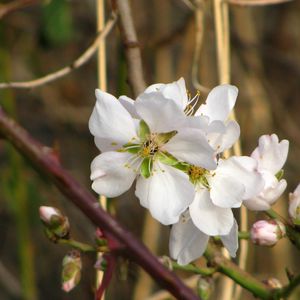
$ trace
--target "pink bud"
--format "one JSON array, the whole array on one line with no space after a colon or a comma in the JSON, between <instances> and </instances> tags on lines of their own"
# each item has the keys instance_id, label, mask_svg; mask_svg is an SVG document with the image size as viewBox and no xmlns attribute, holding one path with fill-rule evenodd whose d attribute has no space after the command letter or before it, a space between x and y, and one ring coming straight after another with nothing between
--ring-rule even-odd
<instances>
[{"instance_id":1,"label":"pink bud","mask_svg":"<svg viewBox=\"0 0 300 300\"><path fill-rule=\"evenodd\" d=\"M280 221L270 220L261 220L256 222L255 222L252 226L250 234L251 235L251 239L254 244L266 246L272 246L276 244L278 240L285 236L286 230L285 232L285 227Z\"/></svg>"},{"instance_id":2,"label":"pink bud","mask_svg":"<svg viewBox=\"0 0 300 300\"><path fill-rule=\"evenodd\" d=\"M57 209L53 207L47 206L41 206L39 209L39 213L41 220L45 222L46 223L50 223L52 217L60 217L62 216L61 212Z\"/></svg>"}]
</instances>

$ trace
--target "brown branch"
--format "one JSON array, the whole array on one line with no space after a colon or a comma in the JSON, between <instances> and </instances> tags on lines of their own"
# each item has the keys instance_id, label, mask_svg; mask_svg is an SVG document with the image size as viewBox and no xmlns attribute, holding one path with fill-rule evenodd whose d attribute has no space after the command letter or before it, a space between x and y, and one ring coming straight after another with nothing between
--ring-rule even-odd
<instances>
[{"instance_id":1,"label":"brown branch","mask_svg":"<svg viewBox=\"0 0 300 300\"><path fill-rule=\"evenodd\" d=\"M79 68L89 61L96 52L102 40L107 36L114 26L116 22L116 16L113 14L106 24L103 30L97 37L88 49L87 49L71 64L59 70L37 79L29 81L21 82L16 82L0 83L0 89L14 88L19 89L29 89L38 87L54 81L59 79L69 74L74 70Z\"/></svg>"},{"instance_id":2,"label":"brown branch","mask_svg":"<svg viewBox=\"0 0 300 300\"><path fill-rule=\"evenodd\" d=\"M128 0L115 0L119 14L120 17L118 22L123 42L125 49L125 54L127 62L128 72L128 78L129 84L133 92L134 96L136 96L142 92L143 92L146 86L144 79L142 63L141 54L139 44L133 22L131 10Z\"/></svg>"},{"instance_id":3,"label":"brown branch","mask_svg":"<svg viewBox=\"0 0 300 300\"><path fill-rule=\"evenodd\" d=\"M152 255L148 249L128 231L121 226L118 222L101 208L96 206L97 200L89 191L84 188L69 174L62 167L51 149L41 144L37 141L26 131L13 120L7 116L0 106L0 135L7 140L26 158L36 167L50 178L60 191L82 211L93 223L101 228L126 247L126 252L122 253L129 257L147 271L160 285L168 290L176 297L183 300L200 300L190 289L183 284L176 275L164 267L154 255Z\"/></svg>"},{"instance_id":4,"label":"brown branch","mask_svg":"<svg viewBox=\"0 0 300 300\"><path fill-rule=\"evenodd\" d=\"M9 14L21 9L27 7L31 5L37 4L41 2L40 0L16 0L6 4L1 4L0 7L0 19L1 19Z\"/></svg>"},{"instance_id":5,"label":"brown branch","mask_svg":"<svg viewBox=\"0 0 300 300\"><path fill-rule=\"evenodd\" d=\"M223 0L226 2L230 4L236 5L247 6L258 6L271 5L284 3L294 1L292 0Z\"/></svg>"}]
</instances>

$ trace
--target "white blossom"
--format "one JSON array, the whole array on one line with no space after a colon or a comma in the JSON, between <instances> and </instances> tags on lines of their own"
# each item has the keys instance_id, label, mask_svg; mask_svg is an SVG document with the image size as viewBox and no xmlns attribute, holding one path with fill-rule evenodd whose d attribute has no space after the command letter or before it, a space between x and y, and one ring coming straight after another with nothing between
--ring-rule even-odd
<instances>
[{"instance_id":1,"label":"white blossom","mask_svg":"<svg viewBox=\"0 0 300 300\"><path fill-rule=\"evenodd\" d=\"M272 204L280 197L286 188L287 184L286 180L282 179L278 180L276 175L282 168L287 158L288 153L289 143L287 140L282 140L280 143L278 137L275 133L271 135L264 135L259 138L259 143L257 148L252 152L251 157L255 159L258 163L257 170L262 176L264 180L264 187L260 194L255 197L248 198L244 203L246 207L252 210L261 211L270 209Z\"/></svg>"},{"instance_id":2,"label":"white blossom","mask_svg":"<svg viewBox=\"0 0 300 300\"><path fill-rule=\"evenodd\" d=\"M290 218L291 218L294 224L299 225L300 225L300 184L298 184L298 185L294 191L294 192L289 194L289 210L288 208Z\"/></svg>"},{"instance_id":3,"label":"white blossom","mask_svg":"<svg viewBox=\"0 0 300 300\"><path fill-rule=\"evenodd\" d=\"M98 194L102 194L108 197L115 197L123 193L130 188L134 180L137 179L136 188L136 194L143 206L149 209L153 217L164 224L172 224L177 222L181 213L186 210L194 196L194 189L187 174L181 171L180 162L199 165L210 170L216 168L216 163L213 150L207 141L202 131L196 128L186 128L186 116L173 100L164 97L162 93L156 91L142 93L133 104L129 98L123 97L122 104L113 96L96 89L97 101L89 122L90 131L95 137L95 142L102 154L98 155L91 164L91 178L93 182L92 187ZM126 109L125 101L128 104Z\"/></svg>"}]
</instances>

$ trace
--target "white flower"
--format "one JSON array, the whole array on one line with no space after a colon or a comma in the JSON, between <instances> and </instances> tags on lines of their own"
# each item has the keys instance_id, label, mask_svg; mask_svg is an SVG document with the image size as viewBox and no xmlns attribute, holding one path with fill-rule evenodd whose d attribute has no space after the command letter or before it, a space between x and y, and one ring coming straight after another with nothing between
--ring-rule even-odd
<instances>
[{"instance_id":1,"label":"white flower","mask_svg":"<svg viewBox=\"0 0 300 300\"><path fill-rule=\"evenodd\" d=\"M299 225L300 225L300 184L298 184L298 185L294 191L294 192L289 194L289 214L294 224Z\"/></svg>"},{"instance_id":2,"label":"white flower","mask_svg":"<svg viewBox=\"0 0 300 300\"><path fill-rule=\"evenodd\" d=\"M195 226L190 217L188 212L185 212L181 217L179 222L172 226L170 236L169 247L170 255L173 259L177 260L178 264L185 265L202 256L207 246L209 236L201 231ZM220 236L222 242L229 252L232 257L235 257L238 246L238 227L235 220L228 234L226 235Z\"/></svg>"},{"instance_id":3,"label":"white flower","mask_svg":"<svg viewBox=\"0 0 300 300\"><path fill-rule=\"evenodd\" d=\"M227 235L234 224L234 217L231 208L240 207L243 200L258 194L261 190L263 186L263 182L261 176L256 170L257 165L254 159L246 156L238 157L233 156L226 160L219 159L217 168L212 171L206 170L200 167L194 166L190 166L188 172L190 179L194 184L196 193L193 201L189 207L190 216L195 226L202 232L210 236L223 235Z\"/></svg>"},{"instance_id":4,"label":"white flower","mask_svg":"<svg viewBox=\"0 0 300 300\"><path fill-rule=\"evenodd\" d=\"M190 117L186 119L186 126L201 129L205 134L209 143L215 151L216 154L230 148L240 136L240 129L238 123L235 121L228 121L227 119L235 104L238 92L238 89L234 86L226 84L224 85L220 85L211 90L206 100L206 103L201 105L196 111L197 104L199 97L198 92L194 98L188 98L184 79L180 78L179 80L168 84L156 84L149 86L144 93L151 93L155 91L162 94L165 98L173 100L180 109L186 113ZM128 111L132 111L131 107ZM191 117L194 113L195 116Z\"/></svg>"},{"instance_id":5,"label":"white flower","mask_svg":"<svg viewBox=\"0 0 300 300\"><path fill-rule=\"evenodd\" d=\"M259 138L259 143L257 148L252 152L251 157L257 161L258 165L257 169L259 173L263 176L264 182L264 187L262 191L258 196L251 198L244 202L245 206L249 209L259 211L266 210L270 209L271 205L281 196L285 189L287 185L286 180L283 179L279 180L277 179L276 175L282 168L287 158L289 143L287 140L282 140L280 143L278 137L275 133L271 135L264 135Z\"/></svg>"},{"instance_id":6,"label":"white flower","mask_svg":"<svg viewBox=\"0 0 300 300\"><path fill-rule=\"evenodd\" d=\"M183 111L171 100L166 98L159 92L149 92L141 94L133 105L129 98L122 97L123 105L112 95L96 90L97 101L89 122L90 131L95 137L95 143L103 153L97 156L91 164L91 178L93 182L92 187L98 194L102 194L108 197L116 197L129 189L137 177L136 194L143 206L149 209L154 218L165 224L172 224L177 222L181 213L186 210L194 196L194 190L188 175L180 170L181 166L178 160L192 164L196 164L210 170L216 167L213 151L201 130L195 128L189 129L184 127L186 117ZM130 104L125 108L125 101ZM137 122L137 117L141 120Z\"/></svg>"}]
</instances>

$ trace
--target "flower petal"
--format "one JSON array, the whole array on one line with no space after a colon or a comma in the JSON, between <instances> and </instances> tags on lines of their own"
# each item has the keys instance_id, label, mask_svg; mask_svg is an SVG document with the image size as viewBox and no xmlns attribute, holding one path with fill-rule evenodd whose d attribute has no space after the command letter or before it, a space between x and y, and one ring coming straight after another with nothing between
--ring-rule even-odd
<instances>
[{"instance_id":1,"label":"flower petal","mask_svg":"<svg viewBox=\"0 0 300 300\"><path fill-rule=\"evenodd\" d=\"M179 108L183 111L187 105L188 101L187 93L184 78L181 77L179 80L168 84L162 84L160 83L149 86L145 91L145 93L157 92L157 91L161 92L164 97L172 100L177 104Z\"/></svg>"},{"instance_id":2,"label":"flower petal","mask_svg":"<svg viewBox=\"0 0 300 300\"><path fill-rule=\"evenodd\" d=\"M211 90L208 96L205 104L201 105L195 114L196 116L201 114L210 117L210 122L216 120L225 121L228 117L235 104L238 93L238 89L234 86L226 84L220 85Z\"/></svg>"},{"instance_id":3,"label":"flower petal","mask_svg":"<svg viewBox=\"0 0 300 300\"><path fill-rule=\"evenodd\" d=\"M170 234L169 247L170 255L173 259L177 260L177 263L181 265L185 265L202 256L206 248L209 238L209 236L201 232L193 223L189 216L188 217L182 216L179 222L172 226Z\"/></svg>"},{"instance_id":4,"label":"flower petal","mask_svg":"<svg viewBox=\"0 0 300 300\"><path fill-rule=\"evenodd\" d=\"M102 150L102 141L105 141L103 147L103 148L107 149L108 142L109 140L111 144L121 146L129 142L132 138L136 138L136 133L134 121L130 115L127 111L119 102L115 97L107 93L103 92L99 90L96 90L97 101L91 116L89 120L89 128L91 132L95 137L99 138L97 145L100 150Z\"/></svg>"},{"instance_id":5,"label":"flower petal","mask_svg":"<svg viewBox=\"0 0 300 300\"><path fill-rule=\"evenodd\" d=\"M234 222L234 223L228 235L220 236L222 242L225 247L228 251L231 257L236 257L236 253L238 248L238 225L235 219Z\"/></svg>"},{"instance_id":6,"label":"flower petal","mask_svg":"<svg viewBox=\"0 0 300 300\"><path fill-rule=\"evenodd\" d=\"M170 153L178 159L182 160L195 165L198 165L206 169L212 170L216 168L216 162L214 158L214 152L208 143L206 138L201 130L193 128L186 128L178 130L178 132L168 143L164 145L164 150Z\"/></svg>"},{"instance_id":7,"label":"flower petal","mask_svg":"<svg viewBox=\"0 0 300 300\"><path fill-rule=\"evenodd\" d=\"M220 207L226 208L239 207L242 203L243 196L245 192L245 188L243 184L239 181L227 174L223 174L218 167L214 176L207 178L211 188L210 195L213 203Z\"/></svg>"},{"instance_id":8,"label":"flower petal","mask_svg":"<svg viewBox=\"0 0 300 300\"><path fill-rule=\"evenodd\" d=\"M174 101L166 98L159 92L153 92L151 93L144 93L138 97L135 103L135 107L138 114L148 125L151 131L151 132L158 133L168 132L180 128L185 121L185 116L184 112L180 109Z\"/></svg>"},{"instance_id":9,"label":"flower petal","mask_svg":"<svg viewBox=\"0 0 300 300\"><path fill-rule=\"evenodd\" d=\"M189 207L190 214L194 225L204 233L211 236L222 235L228 235L233 225L234 220L232 211L228 208L223 208L216 206L213 204L208 191L205 189L200 189L196 191L195 199Z\"/></svg>"},{"instance_id":10,"label":"flower petal","mask_svg":"<svg viewBox=\"0 0 300 300\"><path fill-rule=\"evenodd\" d=\"M218 184L222 184L218 177L225 179L227 177L230 181L234 181L244 187L244 193L241 198L240 193L241 189L236 187L236 191L230 190L231 193L236 194L235 201L239 201L251 198L257 196L262 190L264 186L264 181L261 174L256 171L257 162L253 158L245 156L238 157L234 156L226 160L219 160L219 164L216 170L216 175L210 181L219 180ZM217 205L224 207L228 207L229 203L231 203L232 207L238 207L232 202L234 198L230 199L222 199L220 194L218 199L212 196L213 202ZM229 191L229 185L226 191Z\"/></svg>"},{"instance_id":11,"label":"flower petal","mask_svg":"<svg viewBox=\"0 0 300 300\"><path fill-rule=\"evenodd\" d=\"M134 104L134 100L124 95L121 95L118 100L122 105L129 113L133 118L138 119L139 117L136 112Z\"/></svg>"},{"instance_id":12,"label":"flower petal","mask_svg":"<svg viewBox=\"0 0 300 300\"><path fill-rule=\"evenodd\" d=\"M135 194L139 198L141 205L149 209L152 216L164 225L169 225L178 222L180 214L186 210L188 206L192 201L194 196L194 188L188 177L185 173L167 165L164 165L159 162L154 162L153 169L153 174L147 179L140 176L137 181Z\"/></svg>"},{"instance_id":13,"label":"flower petal","mask_svg":"<svg viewBox=\"0 0 300 300\"><path fill-rule=\"evenodd\" d=\"M99 155L92 161L91 166L91 179L93 182L92 189L99 194L109 197L114 197L118 196L128 190L131 186L137 174L132 170L134 169L125 166L128 161L133 155L129 153L117 152L106 152Z\"/></svg>"},{"instance_id":14,"label":"flower petal","mask_svg":"<svg viewBox=\"0 0 300 300\"><path fill-rule=\"evenodd\" d=\"M278 137L275 133L271 135L264 135L259 138L259 144L257 148L252 152L251 156L258 161L258 170L261 171L265 170L271 172L274 176L281 169L286 161L288 153L289 145L288 140L283 140L279 143Z\"/></svg>"}]
</instances>

